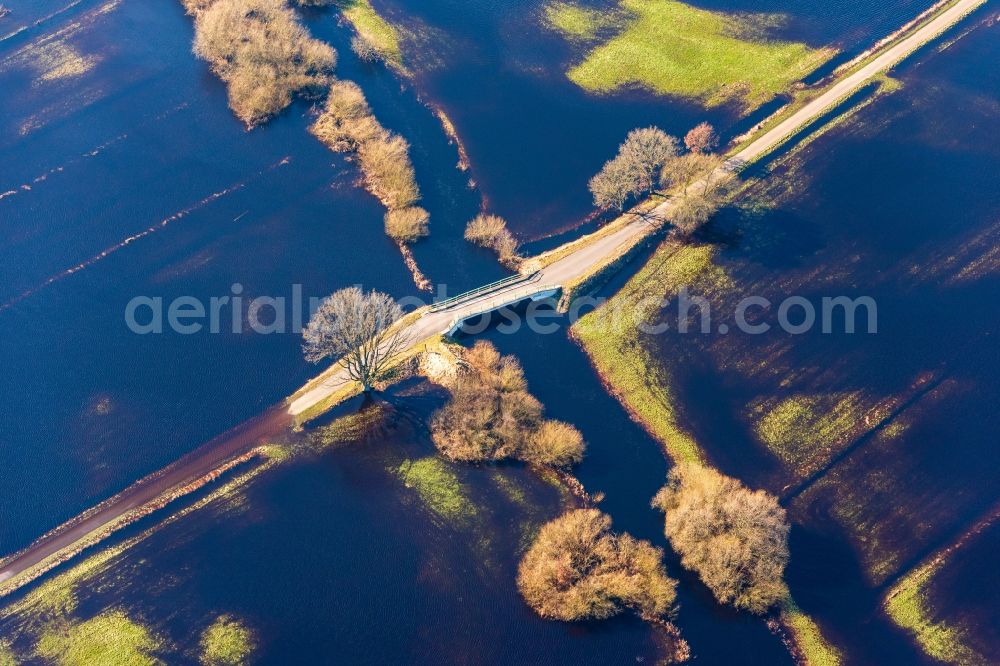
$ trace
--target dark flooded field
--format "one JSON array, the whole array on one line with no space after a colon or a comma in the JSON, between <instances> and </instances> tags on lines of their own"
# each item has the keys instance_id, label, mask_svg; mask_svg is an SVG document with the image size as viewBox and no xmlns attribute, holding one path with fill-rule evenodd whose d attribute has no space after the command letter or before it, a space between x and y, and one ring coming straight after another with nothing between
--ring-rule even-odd
<instances>
[{"instance_id":1,"label":"dark flooded field","mask_svg":"<svg viewBox=\"0 0 1000 666\"><path fill-rule=\"evenodd\" d=\"M409 48L419 88L451 118L469 153L474 177L479 182L493 212L508 218L512 228L527 240L545 236L578 224L593 210L585 183L615 151L629 129L653 124L679 136L703 119L715 123L728 138L748 129L737 108L704 109L701 105L639 91L625 91L603 96L589 94L566 79L566 69L580 57L579 50L544 26L544 0L503 2L436 0L415 4L400 0L378 0L392 20L398 20L415 35ZM862 2L850 0L797 3L775 0L762 3L741 1L695 3L698 7L728 12L761 12L782 14L784 25L770 33L773 38L802 41L815 47L835 45L845 58L866 48L927 8L930 3L907 0L895 2ZM608 10L617 3L598 0L585 6ZM753 116L760 120L772 106Z\"/></svg>"},{"instance_id":2,"label":"dark flooded field","mask_svg":"<svg viewBox=\"0 0 1000 666\"><path fill-rule=\"evenodd\" d=\"M995 565L996 554L1000 548L1000 529L995 525L976 537L943 564L945 565L931 577L927 590L932 621L958 627L974 658L980 655L995 663L1000 658L998 629L995 601L1000 593L995 576L988 574Z\"/></svg>"},{"instance_id":3,"label":"dark flooded field","mask_svg":"<svg viewBox=\"0 0 1000 666\"><path fill-rule=\"evenodd\" d=\"M10 512L0 528L3 552L15 550L43 532L289 394L316 370L301 360L298 336L240 333L136 336L127 329L122 313L132 297L233 296L239 284L246 302L261 294L292 299L294 284L309 298L355 283L403 296L417 293L394 245L384 236L381 206L354 185L356 171L306 133L308 105L298 104L269 124L247 133L229 112L223 87L191 53L192 25L177 3L81 3L48 22L0 42L2 86L19 94L0 96L3 162L0 208L4 262L0 263L0 320L3 324L5 408L0 413L4 473L0 493ZM462 288L500 277L504 271L467 250L460 231L479 206L435 117L385 71L368 71L369 97L386 125L404 131L418 148L412 151L436 234L415 252L427 273ZM350 73L351 53L344 48L340 72Z\"/></svg>"},{"instance_id":4,"label":"dark flooded field","mask_svg":"<svg viewBox=\"0 0 1000 666\"><path fill-rule=\"evenodd\" d=\"M298 334L254 334L240 315L241 332L135 336L125 325L123 311L133 296L277 296L321 296L354 283L402 297L418 293L396 246L384 236L381 205L357 186L357 168L309 135L313 104L301 100L270 122L249 132L230 114L223 85L191 53L192 23L175 0L80 0L66 3L14 2L0 24L0 316L4 372L0 384L0 557L284 398L318 370L302 361ZM788 579L796 599L852 663L910 664L929 658L880 611L886 591L922 560L957 540L996 505L996 280L1000 182L996 174L1000 52L996 25L979 27L941 53L928 51L899 74L905 85L783 163L709 230L734 291L708 294L724 304L741 295L871 295L879 305L878 335L659 338L651 348L671 369L686 426L722 471L780 494L795 522ZM55 620L71 627L116 609L152 635L150 653L170 663L198 663L198 635L223 613L239 619L255 633L254 663L653 663L664 655L661 633L628 614L606 622L567 624L539 620L515 590L516 565L538 527L574 503L564 490L520 465L477 467L448 463L436 455L425 422L446 396L428 383L408 382L389 391L387 413L347 437L323 424L292 438L299 453L73 578L50 577L60 602L0 611L0 664L8 647L29 656ZM309 32L338 49L337 75L360 83L379 121L408 139L432 234L413 248L422 271L454 292L504 276L492 256L462 240L463 225L485 205L527 242L573 228L592 212L585 182L633 126L655 124L676 134L707 118L732 137L773 108L752 114L634 91L592 96L565 78L578 52L542 24L543 2L375 1L402 30L409 81L350 53L350 31L330 8L300 11ZM564 335L484 335L522 360L530 387L551 416L577 425L590 447L576 475L621 529L665 549L668 573L680 581L677 625L699 663L785 664L793 658L762 620L721 607L666 546L661 515L648 507L669 468L662 447L604 390L585 353ZM707 10L787 13L773 37L841 49L834 63L857 53L928 7L929 2L711 2ZM990 563L998 529L993 525L947 560L925 586L932 618L964 632L977 656L998 660ZM467 172L431 106L446 111L471 159ZM126 529L112 545L147 534L156 518ZM349 417L361 407L355 401L336 414Z\"/></svg>"},{"instance_id":5,"label":"dark flooded field","mask_svg":"<svg viewBox=\"0 0 1000 666\"><path fill-rule=\"evenodd\" d=\"M890 585L926 557L948 546L990 512L998 499L995 403L997 363L996 277L1000 181L989 165L997 160L999 77L979 64L999 56L996 26L981 26L940 53L927 53L899 72L904 89L878 101L787 160L748 193L741 208L728 211L705 236L724 247L715 261L727 277L726 286L694 285L711 298L711 333L669 334L648 339L673 377L686 425L722 470L781 495L795 521L789 579L795 598L822 623L832 640L864 663L908 663L918 657L879 614L883 595ZM830 320L841 334L822 334L819 322L808 332L794 336L777 327L774 310L783 299L800 295L819 309L822 296L872 297L877 304L877 334L865 333L864 310L858 310L858 332L845 335L843 316ZM719 323L731 324L738 299L761 295L774 304L764 320L773 327L766 334L718 333ZM966 584L962 594L970 616L985 612L993 596L989 588ZM989 575L973 556L951 565L969 581ZM944 595L941 602L960 620L966 613ZM996 644L982 653L994 659ZM801 309L789 318L799 324Z\"/></svg>"},{"instance_id":6,"label":"dark flooded field","mask_svg":"<svg viewBox=\"0 0 1000 666\"><path fill-rule=\"evenodd\" d=\"M259 637L258 663L321 662L333 654L351 664L403 660L419 663L518 663L539 660L597 663L657 660L664 637L629 615L605 622L566 624L542 621L523 604L514 584L517 563L538 527L572 503L563 491L519 465L477 467L446 462L436 455L425 425L430 413L444 402L444 393L425 383L410 382L384 396L391 406L383 418L368 419L358 435L341 437L323 424L292 440L307 452L251 481L249 485L157 531L70 587L80 599L70 617L86 618L110 608L127 608L129 617L162 639L159 647L172 664L198 655L192 638L222 612L242 619ZM547 413L576 423L589 443L589 456L578 474L588 488L608 493L601 507L615 517L615 526L665 547L659 519L645 506L664 478L666 463L658 446L601 390L581 351L562 336L495 336L491 337L504 353L516 353L526 364L532 392L553 406ZM758 619L723 609L671 558L668 571L682 580L678 625L698 655L710 663L791 664L782 644ZM0 619L0 632L16 637L14 648L30 647L39 629L37 611ZM568 369L557 381L545 369L550 362ZM339 416L354 414L362 406L357 401L337 411ZM122 540L145 529L141 523L122 534Z\"/></svg>"}]
</instances>

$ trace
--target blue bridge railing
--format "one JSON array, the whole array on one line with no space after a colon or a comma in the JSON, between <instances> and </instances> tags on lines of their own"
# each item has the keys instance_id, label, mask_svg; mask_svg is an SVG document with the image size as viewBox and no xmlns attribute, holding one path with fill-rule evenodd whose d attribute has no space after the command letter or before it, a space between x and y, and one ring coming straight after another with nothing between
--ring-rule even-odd
<instances>
[{"instance_id":1,"label":"blue bridge railing","mask_svg":"<svg viewBox=\"0 0 1000 666\"><path fill-rule=\"evenodd\" d=\"M537 271L527 275L515 275L478 287L474 289L434 303L429 308L430 312L438 312L459 304L473 299L486 293L511 286L534 281L540 278L541 271Z\"/></svg>"}]
</instances>

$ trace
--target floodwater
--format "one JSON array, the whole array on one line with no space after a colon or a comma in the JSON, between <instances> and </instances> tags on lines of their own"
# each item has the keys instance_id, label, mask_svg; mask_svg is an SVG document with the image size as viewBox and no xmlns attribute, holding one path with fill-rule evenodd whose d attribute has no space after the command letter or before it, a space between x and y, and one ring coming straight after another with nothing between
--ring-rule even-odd
<instances>
[{"instance_id":1,"label":"floodwater","mask_svg":"<svg viewBox=\"0 0 1000 666\"><path fill-rule=\"evenodd\" d=\"M309 106L301 102L267 125L247 133L226 108L225 89L190 52L193 27L177 4L83 2L59 16L59 26L47 24L0 42L2 180L0 206L3 260L0 264L0 310L4 356L0 497L9 511L0 528L1 550L14 551L50 528L286 396L317 370L302 361L297 335L260 335L223 326L220 334L134 336L122 316L133 296L221 298L240 290L245 303L258 296L291 297L296 284L308 298L354 283L404 296L417 293L394 245L384 236L380 204L354 186L356 171L306 133ZM459 289L495 279L505 272L466 249L460 230L480 205L435 117L387 73L368 73L369 96L386 124L411 138L427 206L434 214L435 236L416 251L424 270ZM340 71L353 76L347 55ZM410 115L405 128L396 125L405 113Z\"/></svg>"},{"instance_id":2,"label":"floodwater","mask_svg":"<svg viewBox=\"0 0 1000 666\"><path fill-rule=\"evenodd\" d=\"M704 236L724 246L717 262L735 284L726 294L712 293L711 333L669 333L647 339L673 378L686 424L722 470L781 495L795 522L788 579L800 605L818 619L829 636L861 663L909 663L919 656L878 612L885 591L921 559L953 543L992 511L999 497L996 438L998 294L996 249L1000 216L1000 179L992 166L998 158L1000 80L995 69L982 66L1000 56L996 23L981 25L942 52L927 50L898 73L904 89L872 104L783 163L749 193L742 208L726 211ZM972 556L951 564L950 581L964 576L964 588L944 594L945 586L932 586L944 606L934 616L972 622L981 653L995 662L1000 647L988 640L996 619L993 591L972 581L992 576L982 560ZM877 333L867 335L864 315L859 313L858 334L845 334L843 317L833 318L834 333L823 334L819 325L798 336L779 329L774 310L785 297L802 296L819 309L823 296L872 297L877 305ZM833 420L814 422L805 413L793 423L788 448L807 452L783 457L764 425L780 406L814 401L825 414L845 405L847 426L865 425L851 436L831 437L842 425ZM733 304L747 296L763 296L772 303L767 334L719 333L720 322L733 327ZM882 401L897 401L889 412L877 408ZM952 598L964 599L968 610L959 610ZM799 324L800 309L789 319ZM982 13L966 27L981 23Z\"/></svg>"},{"instance_id":3,"label":"floodwater","mask_svg":"<svg viewBox=\"0 0 1000 666\"><path fill-rule=\"evenodd\" d=\"M355 169L309 136L310 103L298 102L271 122L248 133L227 111L224 88L190 52L192 26L177 2L79 0L60 8L41 2L5 3L14 11L0 22L0 314L4 405L0 412L0 555L19 549L47 530L278 401L317 371L301 360L297 335L267 335L238 332L135 336L125 325L122 312L133 296L231 296L239 282L242 297L320 295L356 283L401 297L417 293L396 248L383 236L381 206L355 186ZM82 592L81 613L118 605L136 611L187 651L176 660L195 660L191 636L222 611L242 617L258 632L262 662L317 661L335 654L347 662L649 661L659 654L656 632L632 618L576 626L540 621L518 599L513 581L528 530L557 514L567 500L522 467L478 468L447 465L476 508L473 518L445 519L400 480L399 465L434 453L422 423L444 398L430 387L407 385L389 396L400 412L362 441L267 472L236 505L218 504L160 530L117 561L111 584ZM460 290L504 275L490 256L461 240L462 227L485 202L527 240L573 227L589 213L585 183L631 127L652 122L676 133L707 117L729 136L741 125L733 113L633 92L598 98L575 89L561 74L572 54L538 25L539 3L392 2L384 8L420 34L428 48L407 85L383 69L356 62L346 46L350 36L327 9L303 13L311 32L340 50L339 75L361 83L380 120L409 139L433 234L413 249L429 277ZM911 205L908 214L926 222L916 227L875 204L875 190L846 228L830 204L880 176L857 177L855 163L877 164L868 148L877 134L834 133L817 144L828 164L811 174L805 225L784 225L782 238L804 264L815 246L860 243L925 267L946 240L971 253L995 206L996 185L982 165L994 147L996 80L982 62L996 62L995 30L981 30L907 72L907 89L865 112L868 126L881 127L897 116L926 122L920 154L902 157L906 125L878 149L885 170L909 163L911 178L894 177L896 208L928 188L912 175L934 165L934 182L962 200L963 217L936 226L947 209ZM660 449L603 390L580 351L563 336L491 336L502 351L521 356L531 388L553 416L578 425L591 447L578 475L620 528L665 547L659 515L647 506L668 468ZM970 394L978 401L955 436L965 442L941 493L962 479L972 485L952 518L898 557L902 563L956 531L989 497L986 463L963 477L988 436L990 393L978 385L993 367L981 340L995 286L986 275L959 288L972 320L958 318L944 295L908 322L947 321L954 352L936 355L938 332L907 338L910 359L926 357L971 374L932 430L947 426ZM704 663L788 663L787 651L759 620L725 610L667 554L669 573L681 580L678 626ZM843 2L753 7L792 14L780 36L856 52L925 8L916 2ZM798 600L848 643L875 603L866 589L834 604L815 573L826 561L816 554L799 565L798 549L835 552L838 568L851 563L850 536L825 521L796 528L790 577ZM943 107L924 100L939 85L942 100L964 90L978 125L949 139ZM454 122L472 161L472 172L457 170L458 153L425 103L440 105ZM763 484L770 478L751 464L741 470L726 438L708 441L726 471ZM914 278L907 289L885 280L887 327L892 294L901 294L898 313L924 286ZM711 408L714 384L697 379L688 394ZM898 636L884 654L894 659L916 658ZM926 452L936 440L916 427L908 431ZM864 283L885 254L871 254ZM902 357L897 376L911 376Z\"/></svg>"},{"instance_id":4,"label":"floodwater","mask_svg":"<svg viewBox=\"0 0 1000 666\"><path fill-rule=\"evenodd\" d=\"M581 223L593 210L585 183L611 157L629 130L653 124L679 136L704 119L716 124L725 139L742 133L748 126L736 108L703 109L700 105L632 89L601 96L590 95L567 79L565 72L582 57L581 53L543 25L544 0L516 0L511 2L438 0L414 3L404 0L377 0L395 20L402 21L417 37L412 40L413 65L420 89L451 118L468 151L474 176L489 201L490 210L507 218L512 229L527 241L569 229ZM857 53L910 20L931 4L917 1L869 2L858 0L819 2L718 0L694 5L729 12L765 12L785 15L784 26L773 31L774 38L801 41L815 47L835 45L846 57ZM606 0L582 3L599 9L617 4Z\"/></svg>"}]
</instances>

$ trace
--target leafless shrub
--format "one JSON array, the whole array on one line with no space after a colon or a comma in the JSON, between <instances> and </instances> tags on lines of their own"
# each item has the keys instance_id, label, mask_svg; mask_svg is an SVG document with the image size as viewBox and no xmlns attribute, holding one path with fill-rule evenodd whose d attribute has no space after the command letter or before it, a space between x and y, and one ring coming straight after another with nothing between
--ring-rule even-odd
<instances>
[{"instance_id":1,"label":"leafless shrub","mask_svg":"<svg viewBox=\"0 0 1000 666\"><path fill-rule=\"evenodd\" d=\"M560 468L570 467L580 462L583 456L584 445L581 433L572 425L556 420L548 420L541 423L538 428L523 444L519 455L523 459L534 464L545 465Z\"/></svg>"},{"instance_id":2,"label":"leafless shrub","mask_svg":"<svg viewBox=\"0 0 1000 666\"><path fill-rule=\"evenodd\" d=\"M712 125L706 122L702 122L690 130L684 137L684 144L691 152L702 154L710 153L716 149L719 144L719 138Z\"/></svg>"},{"instance_id":3,"label":"leafless shrub","mask_svg":"<svg viewBox=\"0 0 1000 666\"><path fill-rule=\"evenodd\" d=\"M358 58L364 62L371 63L379 61L382 57L381 53L370 41L361 35L356 35L351 40L351 48Z\"/></svg>"},{"instance_id":4,"label":"leafless shrub","mask_svg":"<svg viewBox=\"0 0 1000 666\"><path fill-rule=\"evenodd\" d=\"M595 509L582 509L569 512L543 526L537 538L520 563L517 581L519 591L531 607L541 616L564 621L608 618L630 608L645 616L663 617L672 611L676 595L676 581L668 577L661 561L662 551L647 542L638 540L627 534L616 535L610 531L611 518Z\"/></svg>"},{"instance_id":5,"label":"leafless shrub","mask_svg":"<svg viewBox=\"0 0 1000 666\"><path fill-rule=\"evenodd\" d=\"M219 0L181 0L188 14L195 15L199 12L202 11L218 1Z\"/></svg>"},{"instance_id":6,"label":"leafless shrub","mask_svg":"<svg viewBox=\"0 0 1000 666\"><path fill-rule=\"evenodd\" d=\"M670 212L670 219L674 226L685 236L690 236L707 222L717 211L719 206L717 201L703 194L691 194L679 200Z\"/></svg>"},{"instance_id":7,"label":"leafless shrub","mask_svg":"<svg viewBox=\"0 0 1000 666\"><path fill-rule=\"evenodd\" d=\"M502 217L495 215L479 214L467 224L464 234L465 239L480 246L494 250L502 263L508 264L516 263L519 258L517 240L509 230L506 222Z\"/></svg>"},{"instance_id":8,"label":"leafless shrub","mask_svg":"<svg viewBox=\"0 0 1000 666\"><path fill-rule=\"evenodd\" d=\"M783 573L789 557L788 546L789 527L784 510L773 496L761 490L751 491L735 480L704 466L688 463L672 468L667 484L654 498L653 505L665 512L665 533L674 550L681 555L682 566L696 572L720 602L761 614L787 594Z\"/></svg>"},{"instance_id":9,"label":"leafless shrub","mask_svg":"<svg viewBox=\"0 0 1000 666\"><path fill-rule=\"evenodd\" d=\"M409 143L400 136L389 133L361 143L358 148L359 163L366 183L366 188L390 210L403 208L414 205L420 198L420 192L416 183L415 174L409 155Z\"/></svg>"},{"instance_id":10,"label":"leafless shrub","mask_svg":"<svg viewBox=\"0 0 1000 666\"><path fill-rule=\"evenodd\" d=\"M660 186L665 189L676 187L681 187L685 195L692 184L698 180L711 178L713 173L722 163L722 159L714 155L695 153L689 153L669 160L660 171Z\"/></svg>"},{"instance_id":11,"label":"leafless shrub","mask_svg":"<svg viewBox=\"0 0 1000 666\"><path fill-rule=\"evenodd\" d=\"M194 53L209 62L214 72L228 84L229 105L237 116L251 127L287 108L295 94L313 94L330 82L330 75L335 63L335 51L327 45L311 37L298 21L293 11L281 0L217 0L209 4L203 0L188 0L186 7L195 14L195 34Z\"/></svg>"},{"instance_id":12,"label":"leafless shrub","mask_svg":"<svg viewBox=\"0 0 1000 666\"><path fill-rule=\"evenodd\" d=\"M428 235L428 227L429 215L427 211L417 205L406 208L388 211L385 216L385 230L387 235L400 243L411 243Z\"/></svg>"},{"instance_id":13,"label":"leafless shrub","mask_svg":"<svg viewBox=\"0 0 1000 666\"><path fill-rule=\"evenodd\" d=\"M331 85L324 111L310 128L311 132L332 149L341 152L356 152L367 189L392 212L412 206L421 199L409 153L409 144L401 137L385 129L373 115L360 87L349 81L337 81Z\"/></svg>"},{"instance_id":14,"label":"leafless shrub","mask_svg":"<svg viewBox=\"0 0 1000 666\"><path fill-rule=\"evenodd\" d=\"M388 133L374 117L361 88L351 81L335 81L329 88L325 107L323 112L310 128L311 132L330 148L338 152L355 152L361 144L384 137Z\"/></svg>"},{"instance_id":15,"label":"leafless shrub","mask_svg":"<svg viewBox=\"0 0 1000 666\"><path fill-rule=\"evenodd\" d=\"M536 464L557 467L568 466L581 460L585 445L578 431L569 424L543 420L543 407L528 391L520 364L513 356L502 357L491 344L480 340L463 356L468 369L457 377L452 387L452 399L431 418L432 439L442 455L450 459L468 462L488 462L514 458Z\"/></svg>"}]
</instances>

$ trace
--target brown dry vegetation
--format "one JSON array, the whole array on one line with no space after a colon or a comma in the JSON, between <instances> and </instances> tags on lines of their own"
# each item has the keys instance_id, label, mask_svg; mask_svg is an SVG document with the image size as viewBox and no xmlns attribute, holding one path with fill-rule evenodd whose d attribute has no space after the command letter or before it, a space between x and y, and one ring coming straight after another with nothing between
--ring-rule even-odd
<instances>
[{"instance_id":1,"label":"brown dry vegetation","mask_svg":"<svg viewBox=\"0 0 1000 666\"><path fill-rule=\"evenodd\" d=\"M480 340L464 354L464 362L468 369L457 377L451 389L452 398L447 405L434 414L431 420L432 439L442 455L452 460L471 462L486 462L514 458L535 464L561 468L570 466L582 460L585 445L579 432L571 425L556 421L544 421L542 404L528 392L522 369L514 356L502 357L492 344Z\"/></svg>"},{"instance_id":2,"label":"brown dry vegetation","mask_svg":"<svg viewBox=\"0 0 1000 666\"><path fill-rule=\"evenodd\" d=\"M360 88L351 81L336 81L330 87L324 111L309 130L335 152L356 152L367 190L379 199L389 211L400 211L413 206L419 200L420 195L409 153L409 144L401 137L384 128L374 116ZM411 222L419 216L417 212L405 214ZM387 232L391 229L387 219ZM426 219L423 225L426 230Z\"/></svg>"},{"instance_id":3,"label":"brown dry vegetation","mask_svg":"<svg viewBox=\"0 0 1000 666\"><path fill-rule=\"evenodd\" d=\"M668 577L661 561L662 551L647 542L638 540L627 534L616 535L610 531L611 518L595 509L582 509L569 512L544 525L535 541L520 563L517 582L519 590L529 605L542 617L566 621L608 618L629 608L646 617L662 618L672 612L675 599L676 581Z\"/></svg>"},{"instance_id":4,"label":"brown dry vegetation","mask_svg":"<svg viewBox=\"0 0 1000 666\"><path fill-rule=\"evenodd\" d=\"M411 206L403 209L388 211L385 216L385 230L387 235L400 243L410 243L428 235L429 212L418 206Z\"/></svg>"},{"instance_id":5,"label":"brown dry vegetation","mask_svg":"<svg viewBox=\"0 0 1000 666\"><path fill-rule=\"evenodd\" d=\"M294 12L281 0L185 0L185 8L195 16L194 53L209 62L213 70L228 86L229 105L237 116L249 126L258 124L286 108L296 94L318 94L329 82L337 55L331 47L311 37L299 22Z\"/></svg>"},{"instance_id":6,"label":"brown dry vegetation","mask_svg":"<svg viewBox=\"0 0 1000 666\"><path fill-rule=\"evenodd\" d=\"M761 490L751 491L737 481L707 467L692 463L684 463L671 470L667 484L653 500L653 505L665 512L665 533L673 548L680 555L683 566L696 572L720 602L761 614L789 594L782 577L788 558L788 525L785 512L775 497Z\"/></svg>"},{"instance_id":7,"label":"brown dry vegetation","mask_svg":"<svg viewBox=\"0 0 1000 666\"><path fill-rule=\"evenodd\" d=\"M517 253L518 243L507 227L507 223L502 217L495 215L479 214L467 224L464 234L465 239L477 245L494 250L503 264L510 264L516 262L519 258Z\"/></svg>"}]
</instances>

